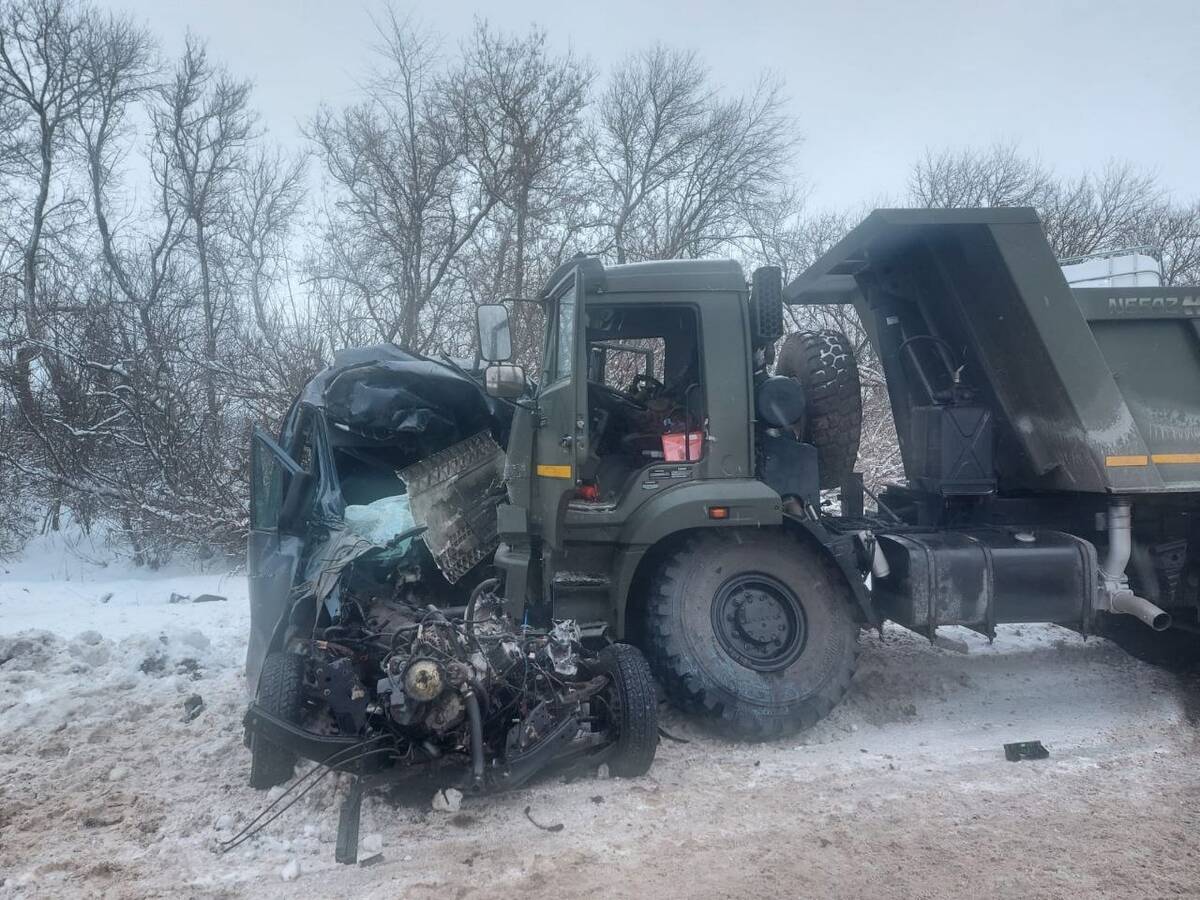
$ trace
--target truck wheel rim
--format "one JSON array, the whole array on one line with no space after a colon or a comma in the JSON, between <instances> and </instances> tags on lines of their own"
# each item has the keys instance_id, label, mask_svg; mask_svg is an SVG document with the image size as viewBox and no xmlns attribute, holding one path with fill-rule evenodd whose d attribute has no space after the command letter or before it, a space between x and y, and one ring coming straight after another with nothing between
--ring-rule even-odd
<instances>
[{"instance_id":1,"label":"truck wheel rim","mask_svg":"<svg viewBox=\"0 0 1200 900\"><path fill-rule=\"evenodd\" d=\"M791 665L803 652L807 634L807 625L803 607L794 591L774 577L761 573L744 573L733 577L718 590L711 607L714 631L723 649L741 665L759 672L779 671Z\"/></svg>"}]
</instances>

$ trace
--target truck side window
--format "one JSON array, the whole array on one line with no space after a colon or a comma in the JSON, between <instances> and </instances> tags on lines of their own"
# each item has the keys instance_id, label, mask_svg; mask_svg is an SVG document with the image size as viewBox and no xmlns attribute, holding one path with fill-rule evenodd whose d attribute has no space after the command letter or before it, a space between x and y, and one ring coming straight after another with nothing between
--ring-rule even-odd
<instances>
[{"instance_id":1,"label":"truck side window","mask_svg":"<svg viewBox=\"0 0 1200 900\"><path fill-rule=\"evenodd\" d=\"M573 288L560 295L557 305L555 336L555 358L553 378L557 380L570 377L573 371L576 304L575 292Z\"/></svg>"}]
</instances>

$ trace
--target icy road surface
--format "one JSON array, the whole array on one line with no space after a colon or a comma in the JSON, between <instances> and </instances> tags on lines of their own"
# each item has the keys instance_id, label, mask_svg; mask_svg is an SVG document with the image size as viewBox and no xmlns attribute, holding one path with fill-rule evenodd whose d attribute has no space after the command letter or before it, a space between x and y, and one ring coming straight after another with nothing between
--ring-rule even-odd
<instances>
[{"instance_id":1,"label":"icy road surface","mask_svg":"<svg viewBox=\"0 0 1200 900\"><path fill-rule=\"evenodd\" d=\"M1048 626L1006 628L993 646L970 634L967 656L942 650L897 628L864 638L860 666L850 694L834 715L801 738L768 745L736 745L707 737L677 716L665 712L665 727L691 743L663 741L651 775L637 780L547 781L509 796L466 800L457 814L370 797L364 806L362 846L378 853L366 866L340 867L333 860L338 784L328 780L254 840L224 857L213 850L266 802L246 786L249 757L241 743L244 638L248 616L244 577L181 571L139 574L43 552L16 566L0 564L0 897L247 897L345 896L390 898L599 897L1168 897L1200 895L1200 772L1195 715L1200 708L1198 687L1131 660L1112 645ZM1003 760L1002 743L1035 738L1050 748L1048 761L1013 763ZM227 603L170 604L170 593L226 595ZM204 700L200 716L184 722L184 702L195 694ZM523 814L527 805L538 822L565 826L555 834L536 829Z\"/></svg>"}]
</instances>

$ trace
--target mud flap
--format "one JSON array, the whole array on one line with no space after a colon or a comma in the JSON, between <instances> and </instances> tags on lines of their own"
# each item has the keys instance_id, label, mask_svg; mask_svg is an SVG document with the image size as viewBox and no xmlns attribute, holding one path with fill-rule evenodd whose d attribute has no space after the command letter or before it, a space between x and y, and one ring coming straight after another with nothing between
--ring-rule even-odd
<instances>
[{"instance_id":1,"label":"mud flap","mask_svg":"<svg viewBox=\"0 0 1200 900\"><path fill-rule=\"evenodd\" d=\"M865 624L873 628L880 628L883 621L875 606L858 569L853 542L849 536L836 534L826 529L821 525L806 518L792 515L785 512L785 521L801 527L818 543L828 558L841 572L850 588L863 615Z\"/></svg>"}]
</instances>

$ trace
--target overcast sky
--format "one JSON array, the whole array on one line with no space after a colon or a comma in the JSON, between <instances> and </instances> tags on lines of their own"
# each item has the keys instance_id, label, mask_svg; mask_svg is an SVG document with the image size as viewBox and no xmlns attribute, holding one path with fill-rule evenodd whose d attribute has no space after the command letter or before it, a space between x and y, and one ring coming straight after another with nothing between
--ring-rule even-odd
<instances>
[{"instance_id":1,"label":"overcast sky","mask_svg":"<svg viewBox=\"0 0 1200 900\"><path fill-rule=\"evenodd\" d=\"M799 160L817 206L849 207L903 194L907 168L924 148L1012 141L1068 174L1115 157L1129 158L1154 170L1180 200L1200 197L1200 1L1164 0L1137 3L1072 0L844 0L837 2L736 0L646 1L511 0L495 3L440 0L404 5L454 46L480 14L506 30L525 31L533 22L546 28L554 45L573 48L604 72L628 52L659 41L700 51L718 82L731 89L745 88L766 68L783 77L804 139ZM299 141L299 125L321 101L341 103L352 99L374 35L371 15L382 7L363 0L111 0L110 5L148 23L169 51L177 50L187 29L208 40L211 54L256 83L256 102L270 131L283 142Z\"/></svg>"}]
</instances>

